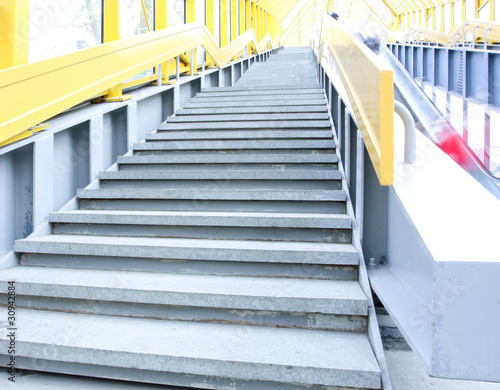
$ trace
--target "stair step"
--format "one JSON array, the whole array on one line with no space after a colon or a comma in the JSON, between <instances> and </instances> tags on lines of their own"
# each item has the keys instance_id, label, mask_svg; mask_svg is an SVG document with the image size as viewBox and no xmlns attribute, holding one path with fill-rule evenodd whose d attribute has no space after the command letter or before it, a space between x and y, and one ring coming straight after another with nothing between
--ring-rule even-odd
<instances>
[{"instance_id":1,"label":"stair step","mask_svg":"<svg viewBox=\"0 0 500 390\"><path fill-rule=\"evenodd\" d=\"M283 120L279 121L260 121L238 122L217 122L195 123L169 123L158 125L158 131L167 130L218 130L231 129L235 130L252 129L310 129L316 128L331 129L331 125L329 121L325 120L306 121L300 120L290 121Z\"/></svg>"},{"instance_id":2,"label":"stair step","mask_svg":"<svg viewBox=\"0 0 500 390\"><path fill-rule=\"evenodd\" d=\"M173 385L194 385L205 388L237 387L244 386L248 389L275 389L278 383L296 388L309 388L328 386L359 388L380 388L380 371L365 334L314 330L267 328L249 326L170 321L62 313L20 309L17 311L19 331L16 340L16 367L24 369L33 368L33 358L43 362L56 361L71 373L77 372L81 365L90 365L110 369L107 374L119 379L136 380ZM9 340L5 333L0 338L0 348L7 350ZM93 374L105 377L100 369Z\"/></svg>"},{"instance_id":3,"label":"stair step","mask_svg":"<svg viewBox=\"0 0 500 390\"><path fill-rule=\"evenodd\" d=\"M246 87L248 88L234 86L236 87L220 87L202 88L200 93L196 94L211 94L221 95L227 94L231 95L252 94L263 94L274 95L291 94L289 93L298 94L319 94L323 96L324 92L320 86L316 88L293 88L293 87L278 89L270 87Z\"/></svg>"},{"instance_id":4,"label":"stair step","mask_svg":"<svg viewBox=\"0 0 500 390\"><path fill-rule=\"evenodd\" d=\"M330 130L317 131L311 130L306 131L302 130L286 131L281 130L275 131L238 131L226 130L221 132L201 130L203 131L172 131L150 134L146 136L146 142L156 141L179 140L251 140L255 139L259 140L274 139L332 139L332 131Z\"/></svg>"},{"instance_id":5,"label":"stair step","mask_svg":"<svg viewBox=\"0 0 500 390\"><path fill-rule=\"evenodd\" d=\"M277 106L271 107L247 107L243 106L239 107L223 107L206 109L208 108L191 108L193 109L184 108L176 111L176 115L179 116L213 115L232 114L270 114L293 113L320 113L327 112L327 107L324 105L308 106L285 106L281 107Z\"/></svg>"},{"instance_id":6,"label":"stair step","mask_svg":"<svg viewBox=\"0 0 500 390\"><path fill-rule=\"evenodd\" d=\"M278 99L264 99L252 101L252 107L282 107L297 106L299 107L316 106L320 105L325 106L326 102L324 98L319 99L309 99L305 100L299 99L292 100ZM218 108L241 107L248 107L248 104L245 100L237 101L219 102L219 99L213 99L210 102L193 99L184 105L183 108L188 109L195 108Z\"/></svg>"},{"instance_id":7,"label":"stair step","mask_svg":"<svg viewBox=\"0 0 500 390\"><path fill-rule=\"evenodd\" d=\"M184 150L207 150L211 151L226 150L262 150L267 149L271 150L308 149L335 149L336 145L333 139L327 140L208 140L194 141L190 140L184 141L162 141L134 144L134 151L162 150L166 151L171 150L175 151Z\"/></svg>"},{"instance_id":8,"label":"stair step","mask_svg":"<svg viewBox=\"0 0 500 390\"><path fill-rule=\"evenodd\" d=\"M202 115L192 116L172 116L167 118L167 124L172 123L220 122L240 122L263 121L314 121L319 120L328 121L329 117L328 113L273 113L271 114L242 114L222 115L216 114L201 116Z\"/></svg>"},{"instance_id":9,"label":"stair step","mask_svg":"<svg viewBox=\"0 0 500 390\"><path fill-rule=\"evenodd\" d=\"M270 91L276 91L276 88L269 86L259 86L239 87L235 85L231 87L206 87L201 89L201 93L208 92L221 92L244 91L261 91L265 90ZM280 89L279 92L280 93L283 91L288 92L295 91L299 93L301 92L306 93L310 92L315 93L319 91L323 92L322 85L318 84L317 87L307 89L297 88L294 86L288 86ZM249 70L244 74L248 75Z\"/></svg>"},{"instance_id":10,"label":"stair step","mask_svg":"<svg viewBox=\"0 0 500 390\"><path fill-rule=\"evenodd\" d=\"M124 236L198 238L207 239L285 241L320 242L352 243L351 219L346 215L305 214L239 213L188 212L129 211L114 210L83 210L79 211L51 213L49 220L52 224L53 234Z\"/></svg>"},{"instance_id":11,"label":"stair step","mask_svg":"<svg viewBox=\"0 0 500 390\"><path fill-rule=\"evenodd\" d=\"M336 229L351 229L351 220L349 216L344 215L311 214L289 213L276 214L272 213L202 212L156 212L134 211L91 211L76 210L74 211L56 212L50 214L50 222L57 223L85 223L149 225L196 226L240 227L269 228Z\"/></svg>"},{"instance_id":12,"label":"stair step","mask_svg":"<svg viewBox=\"0 0 500 390\"><path fill-rule=\"evenodd\" d=\"M346 201L346 193L342 190L295 190L285 191L263 190L228 190L208 189L202 188L203 191L197 190L178 190L174 189L152 190L110 190L90 189L78 190L77 197L81 199L161 199L204 200L234 200L257 201L288 201L305 202L309 201L316 202Z\"/></svg>"},{"instance_id":13,"label":"stair step","mask_svg":"<svg viewBox=\"0 0 500 390\"><path fill-rule=\"evenodd\" d=\"M212 183L195 190L191 189L151 189L147 190L127 189L114 189L102 190L98 189L78 190L77 195L81 209L144 210L185 211L217 211L254 212L296 212L299 206L302 213L314 213L345 214L346 210L345 203L346 195L344 191L336 190L288 190L284 191L265 189L258 190L244 189L221 189L216 183Z\"/></svg>"},{"instance_id":14,"label":"stair step","mask_svg":"<svg viewBox=\"0 0 500 390\"><path fill-rule=\"evenodd\" d=\"M61 235L53 234L27 239L17 240L15 244L15 250L20 253L61 254L71 255L108 256L161 259L226 261L234 261L264 263L322 264L343 265L357 265L359 261L357 250L350 244L290 242L245 241L159 238L137 237L117 237L95 236Z\"/></svg>"},{"instance_id":15,"label":"stair step","mask_svg":"<svg viewBox=\"0 0 500 390\"><path fill-rule=\"evenodd\" d=\"M281 165L286 164L294 165L299 164L338 164L338 158L336 154L253 154L249 153L245 154L191 155L174 155L168 156L160 155L138 156L128 156L118 157L118 164L212 164L269 164Z\"/></svg>"},{"instance_id":16,"label":"stair step","mask_svg":"<svg viewBox=\"0 0 500 390\"><path fill-rule=\"evenodd\" d=\"M27 266L127 270L176 273L182 274L241 275L250 276L340 280L357 280L359 259L359 255L351 244L333 243L219 240L166 238L86 236L61 235L51 235L16 241L15 249L20 255L20 264Z\"/></svg>"},{"instance_id":17,"label":"stair step","mask_svg":"<svg viewBox=\"0 0 500 390\"><path fill-rule=\"evenodd\" d=\"M309 170L305 171L295 170L272 170L268 171L264 170L218 170L196 171L192 170L182 171L153 171L149 172L117 171L108 171L100 173L100 180L139 180L143 181L166 180L241 180L249 181L258 180L264 181L269 180L273 181L292 180L308 181L321 180L328 181L337 180L341 180L341 172L334 170L330 171L324 170Z\"/></svg>"},{"instance_id":18,"label":"stair step","mask_svg":"<svg viewBox=\"0 0 500 390\"><path fill-rule=\"evenodd\" d=\"M211 94L200 94L191 100L191 102L219 102L240 101L247 102L259 100L268 98L268 100L272 99L274 95L265 95L251 94L247 96L232 96L216 97L212 97ZM287 99L292 100L300 100L317 99L320 95L323 102L325 102L324 95L315 93L309 94L293 94L287 95Z\"/></svg>"},{"instance_id":19,"label":"stair step","mask_svg":"<svg viewBox=\"0 0 500 390\"><path fill-rule=\"evenodd\" d=\"M0 290L0 294L7 295L7 281L16 280L16 307L57 311L144 318L148 317L157 319L225 323L350 331L366 331L367 300L357 281L317 280L286 278L261 278L238 276L192 275L145 272L73 269L20 266L10 269L0 275L0 281L5 282L4 290Z\"/></svg>"}]
</instances>

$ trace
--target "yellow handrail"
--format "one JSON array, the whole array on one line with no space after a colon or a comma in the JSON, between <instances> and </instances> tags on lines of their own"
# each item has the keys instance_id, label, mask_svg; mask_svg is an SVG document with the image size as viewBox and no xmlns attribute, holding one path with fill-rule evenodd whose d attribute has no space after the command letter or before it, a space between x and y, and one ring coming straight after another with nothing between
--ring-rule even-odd
<instances>
[{"instance_id":1,"label":"yellow handrail","mask_svg":"<svg viewBox=\"0 0 500 390\"><path fill-rule=\"evenodd\" d=\"M393 73L391 67L387 65L353 35L327 14L322 19L319 41L318 60L321 64L323 46L328 50L337 68L358 126L381 185L392 185L394 181L394 96Z\"/></svg>"},{"instance_id":2,"label":"yellow handrail","mask_svg":"<svg viewBox=\"0 0 500 390\"><path fill-rule=\"evenodd\" d=\"M206 27L195 23L184 25L108 43L51 59L10 68L0 71L0 101L2 105L0 112L0 143L15 137L30 128L78 104L101 94L105 91L142 72L201 45L220 68L228 64L248 44L259 54L269 46L275 48L269 32L259 43L252 28L221 49L219 47Z\"/></svg>"}]
</instances>

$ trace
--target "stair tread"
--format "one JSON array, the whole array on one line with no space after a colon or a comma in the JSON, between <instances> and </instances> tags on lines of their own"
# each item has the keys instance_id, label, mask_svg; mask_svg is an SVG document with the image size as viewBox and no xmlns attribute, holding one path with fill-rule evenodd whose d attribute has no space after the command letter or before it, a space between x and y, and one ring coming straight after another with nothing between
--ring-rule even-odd
<instances>
[{"instance_id":1,"label":"stair tread","mask_svg":"<svg viewBox=\"0 0 500 390\"><path fill-rule=\"evenodd\" d=\"M380 388L380 371L367 338L364 334L336 332L270 328L220 324L195 323L48 312L18 309L17 313L19 330L16 340L16 356L46 359L48 350L57 355L58 361L160 371L251 380L266 380L278 382L312 384L365 388ZM8 341L5 334L0 335L0 347L6 350ZM54 335L67 335L67 337L54 337ZM68 336L68 326L72 328Z\"/></svg>"},{"instance_id":2,"label":"stair tread","mask_svg":"<svg viewBox=\"0 0 500 390\"><path fill-rule=\"evenodd\" d=\"M277 241L255 241L233 240L135 237L67 235L52 234L15 241L15 251L23 253L47 253L85 255L137 257L203 260L230 261L248 261L282 263L330 264L359 265L359 254L353 245L340 243L285 242Z\"/></svg>"},{"instance_id":3,"label":"stair tread","mask_svg":"<svg viewBox=\"0 0 500 390\"><path fill-rule=\"evenodd\" d=\"M218 164L228 163L235 164L241 163L276 164L311 163L327 163L329 164L338 162L338 156L335 154L257 154L248 153L235 155L231 154L209 155L205 155L199 154L162 156L158 155L144 156L123 156L118 158L118 163L140 163L147 164L151 163L192 164L198 164L202 163L209 164L213 163Z\"/></svg>"},{"instance_id":4,"label":"stair tread","mask_svg":"<svg viewBox=\"0 0 500 390\"><path fill-rule=\"evenodd\" d=\"M64 223L106 223L110 224L121 223L132 224L136 223L156 225L175 224L179 225L185 223L191 226L241 226L264 227L296 227L319 228L351 228L351 218L344 214L316 214L286 213L261 213L255 212L251 213L235 212L204 212L200 211L194 212L172 211L92 210L76 210L72 211L55 212L50 214L50 221Z\"/></svg>"},{"instance_id":5,"label":"stair tread","mask_svg":"<svg viewBox=\"0 0 500 390\"><path fill-rule=\"evenodd\" d=\"M217 140L232 139L259 139L263 140L268 139L316 139L318 138L329 139L333 138L331 129L317 131L313 130L307 130L285 131L281 130L275 131L234 131L230 130L220 131L210 131L204 130L198 131L194 130L182 131L172 131L162 132L146 135L146 141L171 140L209 140L213 139Z\"/></svg>"},{"instance_id":6,"label":"stair tread","mask_svg":"<svg viewBox=\"0 0 500 390\"><path fill-rule=\"evenodd\" d=\"M306 120L297 120L289 121L285 120L267 121L259 121L242 122L218 122L196 123L168 123L159 125L158 130L162 130L201 129L213 129L217 130L226 129L263 129L286 128L321 128L330 129L332 124L327 120L316 120L312 121Z\"/></svg>"},{"instance_id":7,"label":"stair tread","mask_svg":"<svg viewBox=\"0 0 500 390\"><path fill-rule=\"evenodd\" d=\"M1 272L0 281L16 280L16 295L37 296L157 304L243 309L284 311L354 315L367 315L367 299L357 281L296 279L292 278L260 278L245 276L226 276L127 271L118 272L106 270L18 266ZM7 282L0 289L7 293Z\"/></svg>"},{"instance_id":8,"label":"stair tread","mask_svg":"<svg viewBox=\"0 0 500 390\"><path fill-rule=\"evenodd\" d=\"M239 114L216 114L208 115L186 116L172 116L167 118L167 123L184 123L207 122L231 122L264 121L290 121L301 120L299 121L309 120L313 121L320 120L328 120L329 116L328 113L309 113L282 113L260 114L249 113Z\"/></svg>"},{"instance_id":9,"label":"stair tread","mask_svg":"<svg viewBox=\"0 0 500 390\"><path fill-rule=\"evenodd\" d=\"M99 176L101 180L246 180L341 180L341 173L336 170L285 170L234 170L220 169L218 170L206 170L200 171L190 170L184 171L180 170L172 171L165 170L161 171L150 171L146 172L138 171L111 171L101 172Z\"/></svg>"},{"instance_id":10,"label":"stair tread","mask_svg":"<svg viewBox=\"0 0 500 390\"><path fill-rule=\"evenodd\" d=\"M211 189L201 188L199 189L150 189L146 190L134 189L90 189L78 190L77 197L81 199L164 199L191 200L191 199L200 200L227 200L260 201L266 200L275 201L316 201L320 202L337 201L346 201L346 193L342 190L276 190L272 189L266 190L232 189Z\"/></svg>"}]
</instances>

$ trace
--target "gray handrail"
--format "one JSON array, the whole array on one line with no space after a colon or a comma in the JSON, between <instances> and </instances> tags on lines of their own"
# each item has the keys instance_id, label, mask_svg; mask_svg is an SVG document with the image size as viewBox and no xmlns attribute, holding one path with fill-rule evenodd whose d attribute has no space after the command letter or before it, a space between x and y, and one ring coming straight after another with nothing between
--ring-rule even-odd
<instances>
[{"instance_id":1,"label":"gray handrail","mask_svg":"<svg viewBox=\"0 0 500 390\"><path fill-rule=\"evenodd\" d=\"M394 110L401 118L403 122L405 129L405 138L404 159L404 163L409 164L415 163L416 159L416 133L415 122L412 115L408 109L403 104L396 100L394 102Z\"/></svg>"}]
</instances>

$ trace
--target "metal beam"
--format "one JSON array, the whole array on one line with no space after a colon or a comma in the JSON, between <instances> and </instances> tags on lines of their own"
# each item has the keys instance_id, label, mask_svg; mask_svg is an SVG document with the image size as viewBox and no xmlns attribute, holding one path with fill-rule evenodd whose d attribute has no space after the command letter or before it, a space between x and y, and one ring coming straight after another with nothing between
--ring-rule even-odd
<instances>
[{"instance_id":1,"label":"metal beam","mask_svg":"<svg viewBox=\"0 0 500 390\"><path fill-rule=\"evenodd\" d=\"M120 39L120 0L104 0L103 15L103 42L105 43L115 41Z\"/></svg>"},{"instance_id":2,"label":"metal beam","mask_svg":"<svg viewBox=\"0 0 500 390\"><path fill-rule=\"evenodd\" d=\"M29 22L30 0L3 0L0 9L0 69L7 68L27 63L29 59Z\"/></svg>"}]
</instances>

